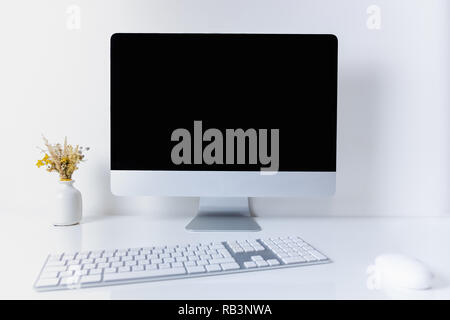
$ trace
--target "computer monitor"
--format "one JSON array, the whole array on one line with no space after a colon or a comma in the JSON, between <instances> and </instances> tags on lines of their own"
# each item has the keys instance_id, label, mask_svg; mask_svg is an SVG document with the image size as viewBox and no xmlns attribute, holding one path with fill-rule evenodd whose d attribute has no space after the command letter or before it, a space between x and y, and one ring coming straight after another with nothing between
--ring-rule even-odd
<instances>
[{"instance_id":1,"label":"computer monitor","mask_svg":"<svg viewBox=\"0 0 450 320\"><path fill-rule=\"evenodd\" d=\"M199 214L186 228L193 231L256 231L260 229L250 214L247 197L267 197L328 196L334 194L336 167L337 66L337 38L332 35L268 34L114 34L111 39L111 189L115 195L200 196Z\"/></svg>"}]
</instances>

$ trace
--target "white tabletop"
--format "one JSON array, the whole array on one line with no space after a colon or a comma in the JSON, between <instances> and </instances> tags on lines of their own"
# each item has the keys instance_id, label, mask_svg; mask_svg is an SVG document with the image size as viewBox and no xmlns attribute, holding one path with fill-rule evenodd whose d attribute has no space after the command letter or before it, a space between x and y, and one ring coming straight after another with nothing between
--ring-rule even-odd
<instances>
[{"instance_id":1,"label":"white tabletop","mask_svg":"<svg viewBox=\"0 0 450 320\"><path fill-rule=\"evenodd\" d=\"M412 299L450 299L450 218L284 218L256 218L263 230L256 233L189 233L184 228L191 218L183 217L166 219L138 216L107 216L103 217L87 216L81 225L69 227L52 227L49 221L37 216L29 217L3 214L0 226L1 259L0 272L0 298L29 299L223 299L382 299L389 298ZM40 293L33 291L32 285L48 253L52 252L137 247L195 242L268 237L270 236L298 235L326 254L334 261L330 264L227 275L96 288ZM379 253L396 252L411 255L427 263L436 275L434 289L423 291L393 290L369 290L366 286L366 268Z\"/></svg>"}]
</instances>

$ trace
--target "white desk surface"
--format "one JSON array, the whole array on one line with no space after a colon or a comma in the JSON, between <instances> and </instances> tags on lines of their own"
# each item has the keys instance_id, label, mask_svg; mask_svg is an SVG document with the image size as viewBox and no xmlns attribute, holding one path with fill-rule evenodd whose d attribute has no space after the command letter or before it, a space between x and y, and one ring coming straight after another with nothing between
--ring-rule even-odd
<instances>
[{"instance_id":1,"label":"white desk surface","mask_svg":"<svg viewBox=\"0 0 450 320\"><path fill-rule=\"evenodd\" d=\"M183 229L191 218L158 218L135 216L86 217L81 225L69 227L54 227L43 217L23 217L3 214L0 226L0 247L2 256L0 267L0 299L7 299L384 299L388 298L411 299L450 299L450 218L285 218L256 218L264 231L253 233L190 233ZM194 241L200 242L277 236L299 235L325 253L335 262L330 264L219 276L94 288L42 293L36 292L31 288L46 256L50 252L136 247L171 244ZM436 274L435 289L423 291L389 290L370 291L366 287L366 268L379 253L398 252L415 256L428 264Z\"/></svg>"}]
</instances>

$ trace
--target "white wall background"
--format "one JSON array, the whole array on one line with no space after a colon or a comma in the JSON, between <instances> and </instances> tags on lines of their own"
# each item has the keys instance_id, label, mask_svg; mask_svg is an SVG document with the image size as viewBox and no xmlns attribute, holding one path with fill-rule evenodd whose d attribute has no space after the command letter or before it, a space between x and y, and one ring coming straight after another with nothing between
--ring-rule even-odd
<instances>
[{"instance_id":1,"label":"white wall background","mask_svg":"<svg viewBox=\"0 0 450 320\"><path fill-rule=\"evenodd\" d=\"M58 177L37 169L34 164L40 154L36 147L42 144L40 137L42 132L52 141L61 141L66 134L71 142L92 147L88 160L75 175L79 189L83 192L85 211L90 214L194 215L198 199L152 198L118 198L111 195L109 189L109 36L116 32L247 32L270 33L335 33L339 39L338 170L336 196L330 199L253 199L252 206L257 215L445 215L449 212L450 150L450 82L449 27L450 5L448 0L200 0L101 0L2 0L0 4L0 127L1 151L0 182L0 214L45 214L50 208ZM81 30L66 29L66 9L72 3L81 7ZM366 28L367 6L375 4L381 8L381 29L377 31Z\"/></svg>"}]
</instances>

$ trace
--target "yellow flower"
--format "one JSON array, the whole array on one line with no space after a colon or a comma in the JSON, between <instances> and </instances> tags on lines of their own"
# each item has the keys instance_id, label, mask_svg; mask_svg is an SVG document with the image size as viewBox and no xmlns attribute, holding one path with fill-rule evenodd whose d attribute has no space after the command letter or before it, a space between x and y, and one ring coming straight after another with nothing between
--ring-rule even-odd
<instances>
[{"instance_id":1,"label":"yellow flower","mask_svg":"<svg viewBox=\"0 0 450 320\"><path fill-rule=\"evenodd\" d=\"M39 168L44 165L44 162L42 160L38 160L36 164L37 167Z\"/></svg>"},{"instance_id":2,"label":"yellow flower","mask_svg":"<svg viewBox=\"0 0 450 320\"><path fill-rule=\"evenodd\" d=\"M44 158L41 160L46 163L44 164L49 164L51 161L50 162L48 154L45 154Z\"/></svg>"}]
</instances>

